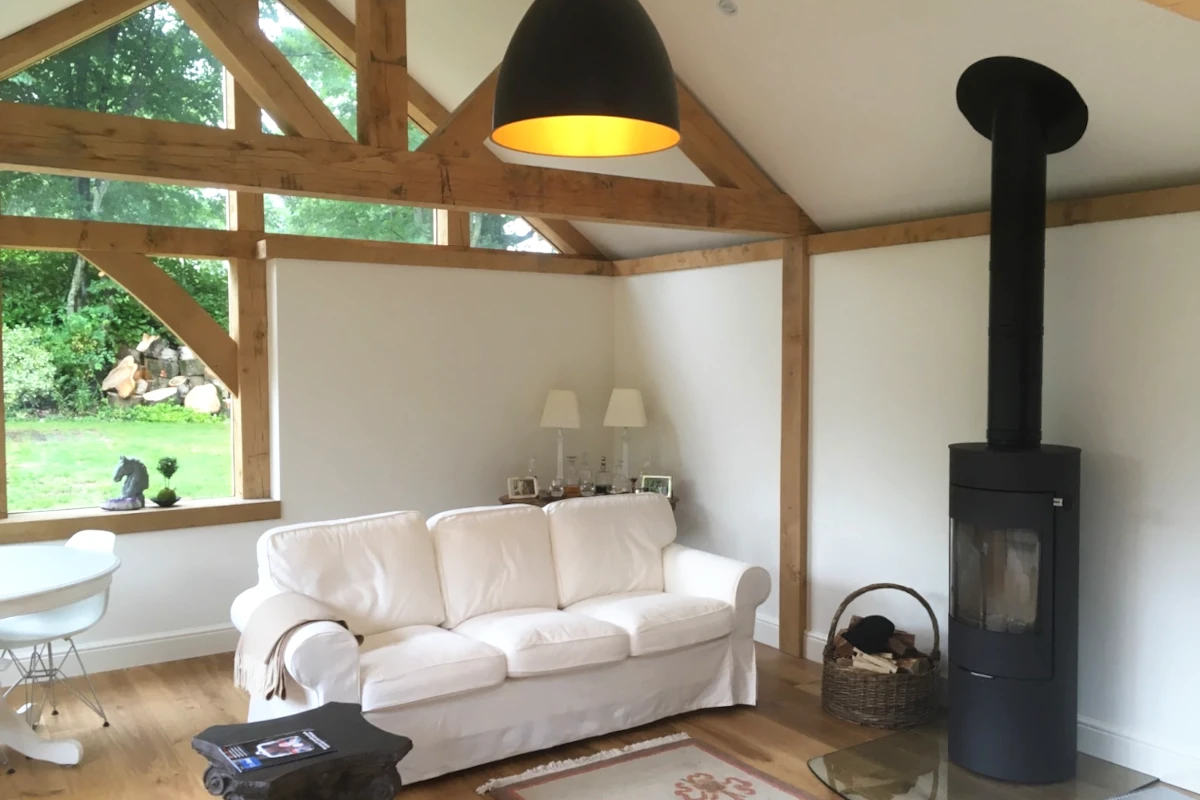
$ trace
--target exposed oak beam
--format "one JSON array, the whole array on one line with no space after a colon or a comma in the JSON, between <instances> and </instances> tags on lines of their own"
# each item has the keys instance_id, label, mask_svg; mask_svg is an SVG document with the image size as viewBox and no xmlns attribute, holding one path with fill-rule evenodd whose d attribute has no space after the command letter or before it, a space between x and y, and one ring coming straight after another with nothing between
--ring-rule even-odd
<instances>
[{"instance_id":1,"label":"exposed oak beam","mask_svg":"<svg viewBox=\"0 0 1200 800\"><path fill-rule=\"evenodd\" d=\"M320 39L352 67L356 66L357 48L354 22L348 18L328 0L280 0L284 6L306 25Z\"/></svg>"},{"instance_id":2,"label":"exposed oak beam","mask_svg":"<svg viewBox=\"0 0 1200 800\"><path fill-rule=\"evenodd\" d=\"M1190 185L1052 202L1047 205L1046 226L1052 228L1200 211L1200 183ZM810 238L811 253L816 254L885 247L904 244L981 236L990 234L990 213L985 211L815 235Z\"/></svg>"},{"instance_id":3,"label":"exposed oak beam","mask_svg":"<svg viewBox=\"0 0 1200 800\"><path fill-rule=\"evenodd\" d=\"M252 25L238 17L237 4L221 0L170 0L180 16L231 73L257 104L266 111L285 133L311 138L344 141L353 141L352 136L260 29L256 19Z\"/></svg>"},{"instance_id":4,"label":"exposed oak beam","mask_svg":"<svg viewBox=\"0 0 1200 800\"><path fill-rule=\"evenodd\" d=\"M1144 0L1154 5L1166 9L1190 19L1200 21L1200 0Z\"/></svg>"},{"instance_id":5,"label":"exposed oak beam","mask_svg":"<svg viewBox=\"0 0 1200 800\"><path fill-rule=\"evenodd\" d=\"M990 234L990 213L985 211L809 235L808 242L810 255L814 255L983 236ZM1200 183L1181 186L1053 202L1047 204L1046 223L1048 228L1053 228L1165 215L1200 212ZM614 275L625 276L719 266L782 258L785 240L771 240L751 244L704 250L689 251L613 262Z\"/></svg>"},{"instance_id":6,"label":"exposed oak beam","mask_svg":"<svg viewBox=\"0 0 1200 800\"><path fill-rule=\"evenodd\" d=\"M237 345L225 330L176 282L150 259L142 255L104 251L83 250L78 253L120 285L183 342L188 345L234 394L238 393Z\"/></svg>"},{"instance_id":7,"label":"exposed oak beam","mask_svg":"<svg viewBox=\"0 0 1200 800\"><path fill-rule=\"evenodd\" d=\"M317 258L330 261L378 263L457 268L475 268L547 273L595 275L611 274L611 262L581 257L463 247L442 248L438 246L263 233L259 231L230 231L12 216L0 216L0 248L66 252L85 250L195 259L244 260L261 264L261 258Z\"/></svg>"},{"instance_id":8,"label":"exposed oak beam","mask_svg":"<svg viewBox=\"0 0 1200 800\"><path fill-rule=\"evenodd\" d=\"M491 133L492 113L499 68L497 66L450 115L448 119L421 144L417 151L433 154L464 158L476 156L488 151L484 143Z\"/></svg>"},{"instance_id":9,"label":"exposed oak beam","mask_svg":"<svg viewBox=\"0 0 1200 800\"><path fill-rule=\"evenodd\" d=\"M809 513L811 293L811 266L806 240L802 237L786 241L782 264L782 367L780 497L780 565L779 610L780 628L779 649L789 655L802 656L804 635L808 621L808 547Z\"/></svg>"},{"instance_id":10,"label":"exposed oak beam","mask_svg":"<svg viewBox=\"0 0 1200 800\"><path fill-rule=\"evenodd\" d=\"M613 261L613 271L616 276L629 276L749 263L764 261L777 260L783 257L786 240L770 240L725 247L683 252L639 258Z\"/></svg>"},{"instance_id":11,"label":"exposed oak beam","mask_svg":"<svg viewBox=\"0 0 1200 800\"><path fill-rule=\"evenodd\" d=\"M418 152L464 158L475 157L497 160L484 144L484 140L490 133L492 104L498 67L439 125L417 149ZM595 248L567 222L553 222L531 219L529 223L561 251L569 253L587 252ZM470 213L449 210L437 211L436 226L439 245L470 246Z\"/></svg>"},{"instance_id":12,"label":"exposed oak beam","mask_svg":"<svg viewBox=\"0 0 1200 800\"><path fill-rule=\"evenodd\" d=\"M268 334L268 309L266 263L255 258L236 258L229 261L229 308L230 336L237 345L239 390L232 414L235 495L244 499L262 499L271 497L271 457ZM261 132L261 109L227 69L225 75L226 119L236 131ZM265 230L265 209L262 193L230 192L227 205L229 230L262 235ZM258 26L259 0L224 0L231 5L231 13L241 26Z\"/></svg>"},{"instance_id":13,"label":"exposed oak beam","mask_svg":"<svg viewBox=\"0 0 1200 800\"><path fill-rule=\"evenodd\" d=\"M260 259L299 259L342 262L510 271L550 274L611 276L611 262L586 258L537 253L448 246L356 240L352 241L315 237L267 235L258 245L257 254Z\"/></svg>"},{"instance_id":14,"label":"exposed oak beam","mask_svg":"<svg viewBox=\"0 0 1200 800\"><path fill-rule=\"evenodd\" d=\"M296 137L261 135L201 126L46 107L0 103L0 168L340 199L475 211L680 228L788 235L811 232L814 226L785 195L582 173L571 171L453 159Z\"/></svg>"},{"instance_id":15,"label":"exposed oak beam","mask_svg":"<svg viewBox=\"0 0 1200 800\"><path fill-rule=\"evenodd\" d=\"M436 240L436 244L445 246L470 247L470 213L438 208L435 212L434 228Z\"/></svg>"},{"instance_id":16,"label":"exposed oak beam","mask_svg":"<svg viewBox=\"0 0 1200 800\"><path fill-rule=\"evenodd\" d=\"M712 115L681 80L676 79L680 107L682 140L679 145L680 149L714 185L766 191L782 191L763 171Z\"/></svg>"},{"instance_id":17,"label":"exposed oak beam","mask_svg":"<svg viewBox=\"0 0 1200 800\"><path fill-rule=\"evenodd\" d=\"M0 216L0 248L66 252L84 250L138 253L160 257L224 260L234 258L254 258L257 236L218 230L15 216Z\"/></svg>"},{"instance_id":18,"label":"exposed oak beam","mask_svg":"<svg viewBox=\"0 0 1200 800\"><path fill-rule=\"evenodd\" d=\"M357 26L357 118L358 140L363 144L386 149L408 150L406 0L357 0L356 10Z\"/></svg>"},{"instance_id":19,"label":"exposed oak beam","mask_svg":"<svg viewBox=\"0 0 1200 800\"><path fill-rule=\"evenodd\" d=\"M421 130L427 133L432 133L449 118L450 112L444 107L419 83L414 79L410 72L408 80L408 115Z\"/></svg>"},{"instance_id":20,"label":"exposed oak beam","mask_svg":"<svg viewBox=\"0 0 1200 800\"><path fill-rule=\"evenodd\" d=\"M0 40L0 80L5 79L44 59L70 47L94 35L151 5L156 0L83 0Z\"/></svg>"}]
</instances>

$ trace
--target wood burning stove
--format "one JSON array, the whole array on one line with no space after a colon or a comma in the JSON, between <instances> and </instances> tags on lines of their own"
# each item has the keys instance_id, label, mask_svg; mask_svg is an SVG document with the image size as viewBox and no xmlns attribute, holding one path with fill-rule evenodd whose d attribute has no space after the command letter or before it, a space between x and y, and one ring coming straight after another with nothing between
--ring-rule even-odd
<instances>
[{"instance_id":1,"label":"wood burning stove","mask_svg":"<svg viewBox=\"0 0 1200 800\"><path fill-rule=\"evenodd\" d=\"M1087 126L1087 106L1069 81L1043 65L1017 58L999 57L977 62L964 73L958 85L958 106L974 128L993 142L987 442L950 445L951 572L949 658L950 711L947 751L952 762L992 778L1028 783L1056 782L1074 777L1076 764L1080 450L1076 448L1041 444L1041 406L1046 182L1046 155L1066 150L1081 138Z\"/></svg>"}]
</instances>

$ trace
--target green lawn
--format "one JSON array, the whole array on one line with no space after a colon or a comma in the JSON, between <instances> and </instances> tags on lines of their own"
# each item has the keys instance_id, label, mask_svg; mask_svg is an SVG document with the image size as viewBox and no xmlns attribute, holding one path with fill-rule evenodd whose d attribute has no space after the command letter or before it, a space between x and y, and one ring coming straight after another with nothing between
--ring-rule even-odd
<instances>
[{"instance_id":1,"label":"green lawn","mask_svg":"<svg viewBox=\"0 0 1200 800\"><path fill-rule=\"evenodd\" d=\"M229 424L166 423L77 419L37 421L9 421L5 422L8 481L8 507L10 512L97 506L106 499L120 495L120 484L111 480L121 454L143 460L150 473L150 496L163 485L155 469L159 458L171 455L179 460L179 470L172 483L184 501L232 496L232 442Z\"/></svg>"}]
</instances>

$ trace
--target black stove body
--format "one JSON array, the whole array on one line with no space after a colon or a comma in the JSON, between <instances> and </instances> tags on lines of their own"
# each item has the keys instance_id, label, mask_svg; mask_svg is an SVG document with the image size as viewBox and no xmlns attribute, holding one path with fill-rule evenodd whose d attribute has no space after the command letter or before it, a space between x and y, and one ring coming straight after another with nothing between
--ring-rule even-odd
<instances>
[{"instance_id":1,"label":"black stove body","mask_svg":"<svg viewBox=\"0 0 1200 800\"><path fill-rule=\"evenodd\" d=\"M987 442L950 445L951 569L949 659L950 712L948 745L950 761L988 777L1024 783L1049 783L1073 778L1076 764L1080 451L1076 448L1041 444L1041 425L1046 179L1047 156L1075 145L1087 127L1087 107L1070 82L1046 67L1019 58L999 57L978 62L965 72L958 85L958 106L975 129L993 142L989 324Z\"/></svg>"}]
</instances>

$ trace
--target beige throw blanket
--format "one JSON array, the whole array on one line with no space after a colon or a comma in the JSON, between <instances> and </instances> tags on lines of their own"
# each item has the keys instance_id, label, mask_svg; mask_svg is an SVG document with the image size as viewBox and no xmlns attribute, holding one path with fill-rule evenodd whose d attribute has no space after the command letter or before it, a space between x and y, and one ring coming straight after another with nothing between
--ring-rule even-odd
<instances>
[{"instance_id":1,"label":"beige throw blanket","mask_svg":"<svg viewBox=\"0 0 1200 800\"><path fill-rule=\"evenodd\" d=\"M337 618L337 613L319 601L297 593L282 593L265 600L251 615L238 643L235 655L235 685L254 695L262 695L268 700L277 696L281 699L286 699L284 656L289 639L304 626L312 622L331 621L349 629L345 621ZM356 635L360 645L363 637Z\"/></svg>"}]
</instances>

